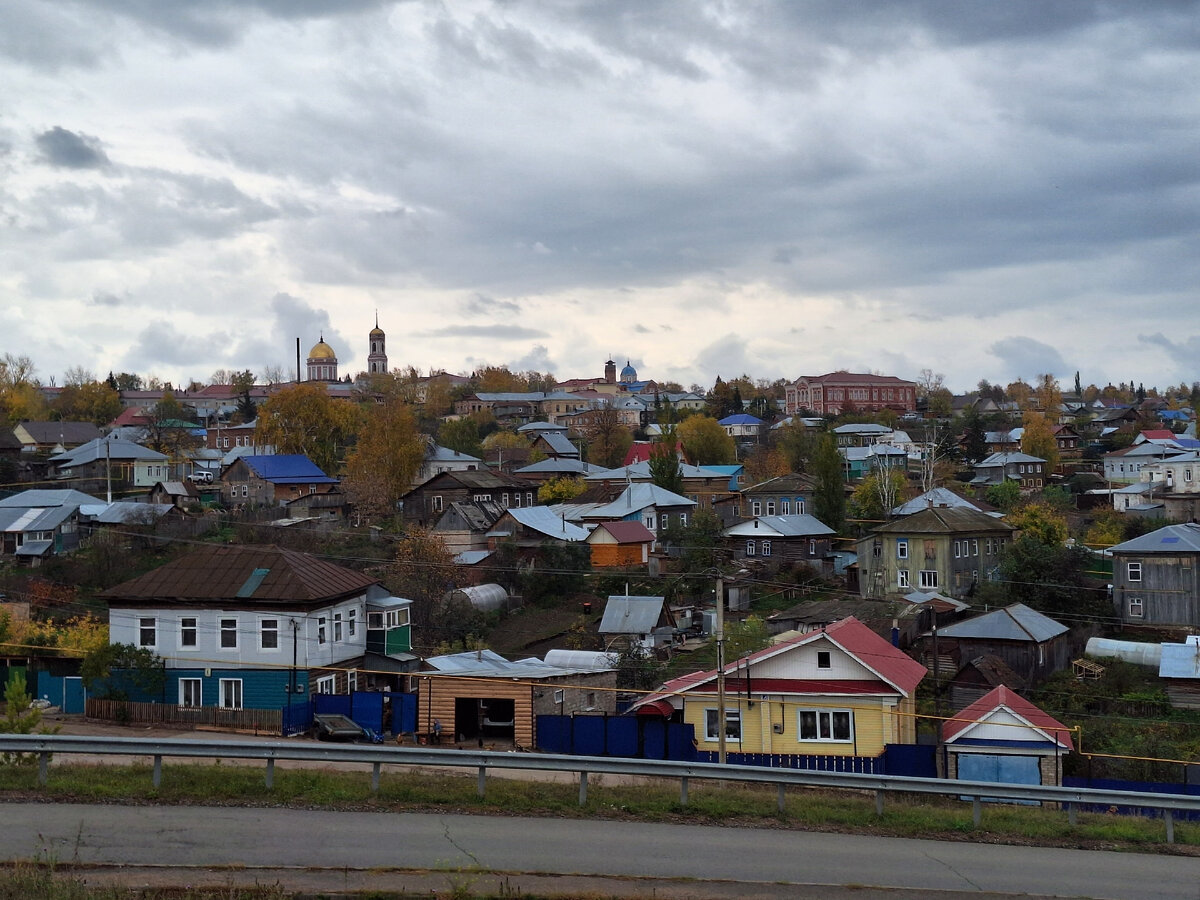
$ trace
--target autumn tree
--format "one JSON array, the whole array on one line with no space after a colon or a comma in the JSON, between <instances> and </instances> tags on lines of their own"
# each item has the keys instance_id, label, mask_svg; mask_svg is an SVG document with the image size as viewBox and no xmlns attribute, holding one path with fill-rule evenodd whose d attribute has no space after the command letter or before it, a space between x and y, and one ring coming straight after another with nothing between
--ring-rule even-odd
<instances>
[{"instance_id":1,"label":"autumn tree","mask_svg":"<svg viewBox=\"0 0 1200 900\"><path fill-rule=\"evenodd\" d=\"M907 479L902 470L897 467L887 466L870 473L861 480L852 493L850 504L853 516L858 519L879 521L887 519L891 514L891 510L901 502Z\"/></svg>"},{"instance_id":2,"label":"autumn tree","mask_svg":"<svg viewBox=\"0 0 1200 900\"><path fill-rule=\"evenodd\" d=\"M358 411L353 404L331 400L325 387L318 383L305 382L280 388L259 408L257 438L260 443L273 445L278 454L304 454L326 473L336 472L340 455L357 423Z\"/></svg>"},{"instance_id":3,"label":"autumn tree","mask_svg":"<svg viewBox=\"0 0 1200 900\"><path fill-rule=\"evenodd\" d=\"M1047 476L1058 468L1059 460L1059 453L1052 425L1046 415L1042 411L1028 410L1023 417L1024 429L1021 440L1021 448L1023 453L1046 461L1045 470Z\"/></svg>"},{"instance_id":4,"label":"autumn tree","mask_svg":"<svg viewBox=\"0 0 1200 900\"><path fill-rule=\"evenodd\" d=\"M358 512L371 519L395 515L397 499L410 489L423 462L428 448L428 440L418 432L414 413L409 405L395 397L382 404L374 407L365 414L355 447L347 454L345 486Z\"/></svg>"},{"instance_id":5,"label":"autumn tree","mask_svg":"<svg viewBox=\"0 0 1200 900\"><path fill-rule=\"evenodd\" d=\"M34 365L30 357L5 353L0 360L0 420L9 425L22 421L41 421L47 418L49 410L36 378Z\"/></svg>"},{"instance_id":6,"label":"autumn tree","mask_svg":"<svg viewBox=\"0 0 1200 900\"><path fill-rule=\"evenodd\" d=\"M1005 394L1009 400L1014 401L1022 410L1027 408L1033 395L1033 387L1019 378L1005 387Z\"/></svg>"},{"instance_id":7,"label":"autumn tree","mask_svg":"<svg viewBox=\"0 0 1200 900\"><path fill-rule=\"evenodd\" d=\"M607 405L595 410L589 416L586 424L581 427L586 446L586 454L588 462L608 468L615 468L621 466L633 440L631 432L620 420L618 411Z\"/></svg>"},{"instance_id":8,"label":"autumn tree","mask_svg":"<svg viewBox=\"0 0 1200 900\"><path fill-rule=\"evenodd\" d=\"M530 439L524 435L506 430L496 430L482 440L482 447L485 451L496 450L521 449L528 449L531 444Z\"/></svg>"},{"instance_id":9,"label":"autumn tree","mask_svg":"<svg viewBox=\"0 0 1200 900\"><path fill-rule=\"evenodd\" d=\"M385 572L385 582L397 595L413 599L410 614L414 648L429 651L441 644L452 644L479 630L481 621L472 610L453 602L449 594L458 587L458 572L453 555L437 535L426 529L414 527L408 530L404 539L398 544L395 558Z\"/></svg>"},{"instance_id":10,"label":"autumn tree","mask_svg":"<svg viewBox=\"0 0 1200 900\"><path fill-rule=\"evenodd\" d=\"M687 418L676 427L676 434L689 461L694 465L728 465L736 462L736 446L733 439L718 422L715 418L705 415L696 415Z\"/></svg>"},{"instance_id":11,"label":"autumn tree","mask_svg":"<svg viewBox=\"0 0 1200 900\"><path fill-rule=\"evenodd\" d=\"M481 427L485 421L477 413L442 423L438 430L438 443L444 447L473 457L482 458ZM486 417L494 427L494 420L489 412Z\"/></svg>"},{"instance_id":12,"label":"autumn tree","mask_svg":"<svg viewBox=\"0 0 1200 900\"><path fill-rule=\"evenodd\" d=\"M523 392L527 390L526 382L518 375L510 371L507 366L485 366L475 372L475 392L503 393L508 392Z\"/></svg>"},{"instance_id":13,"label":"autumn tree","mask_svg":"<svg viewBox=\"0 0 1200 900\"><path fill-rule=\"evenodd\" d=\"M99 426L109 423L121 413L122 406L118 392L105 382L92 380L87 382L79 383L73 381L62 388L53 406L53 412L59 419L73 421L88 421ZM75 378L79 377L77 372Z\"/></svg>"},{"instance_id":14,"label":"autumn tree","mask_svg":"<svg viewBox=\"0 0 1200 900\"><path fill-rule=\"evenodd\" d=\"M540 486L538 492L539 503L546 504L563 503L568 502L583 493L587 486L583 479L564 475L549 479Z\"/></svg>"},{"instance_id":15,"label":"autumn tree","mask_svg":"<svg viewBox=\"0 0 1200 900\"><path fill-rule=\"evenodd\" d=\"M785 457L790 472L803 472L808 470L810 460L817 446L817 434L806 427L797 417L793 417L792 422L775 430L775 444Z\"/></svg>"},{"instance_id":16,"label":"autumn tree","mask_svg":"<svg viewBox=\"0 0 1200 900\"><path fill-rule=\"evenodd\" d=\"M925 399L929 398L932 393L937 390L944 389L944 385L945 377L943 373L936 373L931 369L925 368L920 371L916 381L916 391L918 398Z\"/></svg>"},{"instance_id":17,"label":"autumn tree","mask_svg":"<svg viewBox=\"0 0 1200 900\"><path fill-rule=\"evenodd\" d=\"M826 433L820 437L812 461L811 474L817 479L813 497L813 514L818 520L839 534L844 528L846 506L845 485L843 474L843 460L837 448L833 434Z\"/></svg>"},{"instance_id":18,"label":"autumn tree","mask_svg":"<svg viewBox=\"0 0 1200 900\"><path fill-rule=\"evenodd\" d=\"M1056 422L1061 411L1062 399L1061 388L1057 379L1053 374L1044 373L1037 376L1034 387L1034 395L1041 410L1052 422Z\"/></svg>"},{"instance_id":19,"label":"autumn tree","mask_svg":"<svg viewBox=\"0 0 1200 900\"><path fill-rule=\"evenodd\" d=\"M1017 529L1021 535L1033 538L1044 544L1057 547L1065 544L1069 533L1066 519L1048 504L1038 501L1034 501L1009 514L1006 520Z\"/></svg>"}]
</instances>

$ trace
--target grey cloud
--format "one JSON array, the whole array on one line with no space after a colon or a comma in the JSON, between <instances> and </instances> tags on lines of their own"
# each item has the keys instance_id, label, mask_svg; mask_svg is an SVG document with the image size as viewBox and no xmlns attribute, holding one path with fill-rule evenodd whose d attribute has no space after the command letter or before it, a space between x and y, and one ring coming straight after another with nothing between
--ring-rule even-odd
<instances>
[{"instance_id":1,"label":"grey cloud","mask_svg":"<svg viewBox=\"0 0 1200 900\"><path fill-rule=\"evenodd\" d=\"M462 303L463 312L473 315L518 314L522 311L519 304L511 300L504 300L478 293Z\"/></svg>"},{"instance_id":2,"label":"grey cloud","mask_svg":"<svg viewBox=\"0 0 1200 900\"><path fill-rule=\"evenodd\" d=\"M537 344L526 354L512 361L509 366L512 371L518 372L529 371L548 372L552 373L556 371L557 366L547 347L542 344Z\"/></svg>"},{"instance_id":3,"label":"grey cloud","mask_svg":"<svg viewBox=\"0 0 1200 900\"><path fill-rule=\"evenodd\" d=\"M1178 341L1172 341L1161 333L1146 335L1138 335L1139 342L1148 346L1160 348L1174 364L1177 369L1183 372L1183 376L1189 378L1195 378L1196 359L1200 358L1200 336L1192 335Z\"/></svg>"},{"instance_id":4,"label":"grey cloud","mask_svg":"<svg viewBox=\"0 0 1200 900\"><path fill-rule=\"evenodd\" d=\"M1070 369L1056 348L1031 338L1022 336L1015 336L1002 339L994 343L988 348L988 352L999 359L1014 379L1020 377L1030 381L1039 374L1050 373L1063 378Z\"/></svg>"},{"instance_id":5,"label":"grey cloud","mask_svg":"<svg viewBox=\"0 0 1200 900\"><path fill-rule=\"evenodd\" d=\"M53 166L71 169L98 169L108 167L111 163L101 147L99 140L92 136L72 132L59 126L54 127L36 136L36 143L46 162Z\"/></svg>"},{"instance_id":6,"label":"grey cloud","mask_svg":"<svg viewBox=\"0 0 1200 900\"><path fill-rule=\"evenodd\" d=\"M108 307L118 307L124 305L127 298L123 298L110 292L101 291L97 291L93 293L91 300L92 305Z\"/></svg>"},{"instance_id":7,"label":"grey cloud","mask_svg":"<svg viewBox=\"0 0 1200 900\"><path fill-rule=\"evenodd\" d=\"M542 330L513 325L453 325L419 332L414 335L420 337L440 338L447 337L479 337L492 338L500 340L517 340L550 337L549 333Z\"/></svg>"}]
</instances>

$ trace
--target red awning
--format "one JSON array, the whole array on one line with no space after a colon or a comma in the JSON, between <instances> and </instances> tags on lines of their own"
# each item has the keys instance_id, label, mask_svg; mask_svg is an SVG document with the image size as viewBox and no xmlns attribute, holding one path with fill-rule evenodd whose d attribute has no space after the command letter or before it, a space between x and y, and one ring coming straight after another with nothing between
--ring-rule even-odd
<instances>
[{"instance_id":1,"label":"red awning","mask_svg":"<svg viewBox=\"0 0 1200 900\"><path fill-rule=\"evenodd\" d=\"M637 715L642 716L658 715L663 717L668 718L674 714L675 710L670 701L663 699L649 701L637 709Z\"/></svg>"}]
</instances>

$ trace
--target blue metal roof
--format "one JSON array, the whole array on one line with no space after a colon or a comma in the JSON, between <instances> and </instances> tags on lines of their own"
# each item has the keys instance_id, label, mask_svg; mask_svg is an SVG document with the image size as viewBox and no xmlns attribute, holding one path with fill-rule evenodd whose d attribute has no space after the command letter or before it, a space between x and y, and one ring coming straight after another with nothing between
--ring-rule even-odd
<instances>
[{"instance_id":1,"label":"blue metal roof","mask_svg":"<svg viewBox=\"0 0 1200 900\"><path fill-rule=\"evenodd\" d=\"M337 483L337 479L328 476L303 454L287 454L266 456L243 456L242 459L257 476L272 483Z\"/></svg>"}]
</instances>

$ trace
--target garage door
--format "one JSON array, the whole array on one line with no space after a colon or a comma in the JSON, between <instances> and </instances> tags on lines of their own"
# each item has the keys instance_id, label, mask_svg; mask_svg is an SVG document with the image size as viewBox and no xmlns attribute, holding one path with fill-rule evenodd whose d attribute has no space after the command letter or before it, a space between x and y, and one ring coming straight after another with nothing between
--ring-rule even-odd
<instances>
[{"instance_id":1,"label":"garage door","mask_svg":"<svg viewBox=\"0 0 1200 900\"><path fill-rule=\"evenodd\" d=\"M1041 783L1038 758L1025 756L974 754L958 754L958 776L960 780L1015 784L1037 785ZM1035 801L1022 801L1031 805L1037 805Z\"/></svg>"}]
</instances>

